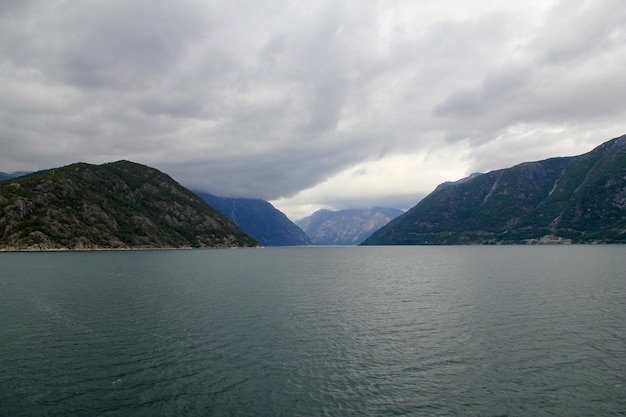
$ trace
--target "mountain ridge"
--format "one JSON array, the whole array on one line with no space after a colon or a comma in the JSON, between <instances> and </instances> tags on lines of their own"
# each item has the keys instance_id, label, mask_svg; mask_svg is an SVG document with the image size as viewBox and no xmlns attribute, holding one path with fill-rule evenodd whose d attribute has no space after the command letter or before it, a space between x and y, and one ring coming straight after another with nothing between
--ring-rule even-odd
<instances>
[{"instance_id":1,"label":"mountain ridge","mask_svg":"<svg viewBox=\"0 0 626 417\"><path fill-rule=\"evenodd\" d=\"M264 246L301 246L312 245L311 241L304 231L294 223L283 213L274 207L271 203L260 199L219 197L209 193L193 191L206 202L240 227L243 231L252 236Z\"/></svg>"},{"instance_id":2,"label":"mountain ridge","mask_svg":"<svg viewBox=\"0 0 626 417\"><path fill-rule=\"evenodd\" d=\"M569 157L557 157L539 161L529 162L475 176L466 180L439 187L407 212L372 234L363 244L368 245L395 244L463 244L534 243L599 243L626 242L626 135L605 142L586 154Z\"/></svg>"},{"instance_id":3,"label":"mountain ridge","mask_svg":"<svg viewBox=\"0 0 626 417\"><path fill-rule=\"evenodd\" d=\"M258 246L258 242L244 233L235 225L169 176L153 168L128 161L119 161L100 165L77 163L14 179L0 184L0 250L68 250L115 249L194 248L249 247Z\"/></svg>"},{"instance_id":4,"label":"mountain ridge","mask_svg":"<svg viewBox=\"0 0 626 417\"><path fill-rule=\"evenodd\" d=\"M381 207L373 207L371 208L364 208L346 209L334 211L325 209L318 210L313 214L295 222L309 237L314 244L319 245L356 245L360 243L372 233L402 213L400 209Z\"/></svg>"}]
</instances>

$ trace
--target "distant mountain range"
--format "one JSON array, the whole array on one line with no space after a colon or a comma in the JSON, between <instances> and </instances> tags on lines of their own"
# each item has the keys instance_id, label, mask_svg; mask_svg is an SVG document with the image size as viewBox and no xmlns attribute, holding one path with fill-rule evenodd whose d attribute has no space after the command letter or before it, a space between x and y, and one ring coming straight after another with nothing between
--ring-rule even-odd
<instances>
[{"instance_id":1,"label":"distant mountain range","mask_svg":"<svg viewBox=\"0 0 626 417\"><path fill-rule=\"evenodd\" d=\"M160 171L146 166L126 161L119 161L114 163L95 165L80 163L32 174L0 183L0 250L124 249L153 248L213 247L235 247L258 246L258 242L197 196Z\"/></svg>"},{"instance_id":2,"label":"distant mountain range","mask_svg":"<svg viewBox=\"0 0 626 417\"><path fill-rule=\"evenodd\" d=\"M317 211L311 215L295 222L299 226L304 230L314 244L319 245L357 245L367 238L373 232L386 224L391 220L403 213L400 209L390 208L375 207L371 208L348 209L335 211L325 210L325 209Z\"/></svg>"},{"instance_id":3,"label":"distant mountain range","mask_svg":"<svg viewBox=\"0 0 626 417\"><path fill-rule=\"evenodd\" d=\"M5 181L15 176L9 173L1 172L0 173L0 182L3 181Z\"/></svg>"},{"instance_id":4,"label":"distant mountain range","mask_svg":"<svg viewBox=\"0 0 626 417\"><path fill-rule=\"evenodd\" d=\"M245 232L252 236L264 246L291 246L312 245L311 241L304 231L268 202L260 199L230 198L218 197L212 194L195 191L202 199L236 224Z\"/></svg>"},{"instance_id":5,"label":"distant mountain range","mask_svg":"<svg viewBox=\"0 0 626 417\"><path fill-rule=\"evenodd\" d=\"M579 156L554 158L536 162L523 163L513 167L473 176L455 183L445 183L411 209L371 235L363 244L368 245L482 244L522 243L626 243L626 135L602 144L590 152Z\"/></svg>"},{"instance_id":6,"label":"distant mountain range","mask_svg":"<svg viewBox=\"0 0 626 417\"><path fill-rule=\"evenodd\" d=\"M0 172L0 182L2 182L15 178L29 174L31 173L29 172L11 172L13 173Z\"/></svg>"}]
</instances>

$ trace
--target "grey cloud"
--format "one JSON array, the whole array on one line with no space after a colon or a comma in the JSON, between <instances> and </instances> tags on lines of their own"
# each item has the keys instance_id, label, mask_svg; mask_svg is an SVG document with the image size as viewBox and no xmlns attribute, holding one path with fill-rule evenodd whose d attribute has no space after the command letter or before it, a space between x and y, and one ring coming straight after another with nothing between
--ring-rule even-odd
<instances>
[{"instance_id":1,"label":"grey cloud","mask_svg":"<svg viewBox=\"0 0 626 417\"><path fill-rule=\"evenodd\" d=\"M463 119L492 116L494 111L514 107L518 105L529 105L528 101L532 100L532 96L528 97L528 86L530 75L527 69L518 68L512 69L508 68L492 74L488 74L479 86L471 90L455 92L434 109L434 115L441 117L453 117Z\"/></svg>"},{"instance_id":2,"label":"grey cloud","mask_svg":"<svg viewBox=\"0 0 626 417\"><path fill-rule=\"evenodd\" d=\"M403 20L392 24L384 17L393 14L394 3L365 4L360 1L146 1L73 2L44 0L0 3L0 90L0 171L47 168L80 160L97 163L127 158L162 168L181 182L220 195L273 199L291 195L314 185L355 164L396 153L412 153L426 148L441 149L464 140L472 147L496 143L513 127L564 126L587 132L598 126L612 126L625 115L623 72L626 55L623 8L614 0L585 3L564 1L531 28L525 18L503 9L468 17L443 16L437 21ZM529 140L519 134L516 144ZM478 166L483 162L474 154Z\"/></svg>"},{"instance_id":3,"label":"grey cloud","mask_svg":"<svg viewBox=\"0 0 626 417\"><path fill-rule=\"evenodd\" d=\"M304 128L304 131L310 134L320 133L326 131L333 130L336 128L340 112L345 102L348 85L347 80L339 78L329 78L320 81L313 89L312 97L310 106L311 112L310 120Z\"/></svg>"},{"instance_id":4,"label":"grey cloud","mask_svg":"<svg viewBox=\"0 0 626 417\"><path fill-rule=\"evenodd\" d=\"M203 33L208 25L208 21L200 19L197 6L192 2L153 2L138 0L123 2L64 2L51 0L35 2L31 8L21 8L22 14L15 14L5 18L11 25L7 31L3 31L7 39L4 47L10 50L9 58L22 67L28 67L39 71L53 81L77 87L126 88L142 85L153 76L157 76L177 62L188 44Z\"/></svg>"},{"instance_id":5,"label":"grey cloud","mask_svg":"<svg viewBox=\"0 0 626 417\"><path fill-rule=\"evenodd\" d=\"M58 65L71 84L83 87L134 88L161 75L177 63L185 51L186 45L202 34L208 23L199 19L194 12L197 8L191 2L180 2L176 4L165 2L132 1L121 3L110 2L104 3L80 3L67 6L67 14L63 13L55 23L66 28L63 32L65 41L60 46L58 53Z\"/></svg>"},{"instance_id":6,"label":"grey cloud","mask_svg":"<svg viewBox=\"0 0 626 417\"><path fill-rule=\"evenodd\" d=\"M437 118L444 118L447 137L454 141L467 138L475 142L480 143L499 137L505 130L517 125L561 125L578 126L600 118L622 115L626 112L626 104L620 99L626 91L626 84L620 80L618 66L624 64L626 57L626 32L622 23L626 20L624 9L611 0L597 3L563 2L551 12L538 31L509 61L483 72L482 77L473 84L452 91L433 108L433 115Z\"/></svg>"},{"instance_id":7,"label":"grey cloud","mask_svg":"<svg viewBox=\"0 0 626 417\"><path fill-rule=\"evenodd\" d=\"M559 4L553 8L547 19L546 24L533 42L532 46L537 52L537 59L548 64L557 65L569 65L574 66L580 62L621 47L626 41L626 30L624 26L626 19L626 11L622 2L618 0L601 0L590 2L581 0L567 1L561 0Z\"/></svg>"},{"instance_id":8,"label":"grey cloud","mask_svg":"<svg viewBox=\"0 0 626 417\"><path fill-rule=\"evenodd\" d=\"M256 197L270 200L292 195L300 190L314 185L328 178L332 174L355 158L359 160L367 157L370 150L343 146L332 146L337 139L330 138L325 141L331 148L320 146L317 140L302 139L285 146L266 149L262 142L259 146L250 145L245 155L236 154L236 159L224 158L223 153L197 155L185 164L163 162L158 165L177 178L185 178L187 184L198 189L211 189L214 194L232 197Z\"/></svg>"},{"instance_id":9,"label":"grey cloud","mask_svg":"<svg viewBox=\"0 0 626 417\"><path fill-rule=\"evenodd\" d=\"M31 1L25 0L3 0L0 4L0 15L5 15L11 13L21 12L26 8L30 6Z\"/></svg>"}]
</instances>

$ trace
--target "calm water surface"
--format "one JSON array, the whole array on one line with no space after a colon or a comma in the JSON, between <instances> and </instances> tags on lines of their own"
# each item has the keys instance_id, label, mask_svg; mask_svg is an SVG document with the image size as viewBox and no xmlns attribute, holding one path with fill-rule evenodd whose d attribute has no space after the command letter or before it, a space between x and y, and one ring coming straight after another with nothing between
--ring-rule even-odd
<instances>
[{"instance_id":1,"label":"calm water surface","mask_svg":"<svg viewBox=\"0 0 626 417\"><path fill-rule=\"evenodd\" d=\"M626 416L626 246L460 247L335 247L226 250L54 253L0 253L0 416L504 416Z\"/></svg>"}]
</instances>

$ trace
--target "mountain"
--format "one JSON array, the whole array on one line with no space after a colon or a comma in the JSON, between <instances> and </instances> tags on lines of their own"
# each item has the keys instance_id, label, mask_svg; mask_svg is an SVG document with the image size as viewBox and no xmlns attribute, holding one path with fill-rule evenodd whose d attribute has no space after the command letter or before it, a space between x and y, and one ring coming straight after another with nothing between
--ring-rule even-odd
<instances>
[{"instance_id":1,"label":"mountain","mask_svg":"<svg viewBox=\"0 0 626 417\"><path fill-rule=\"evenodd\" d=\"M11 172L13 173L0 172L0 182L2 182L10 180L14 178L19 177L26 175L31 174L31 172L23 172L19 171L21 172Z\"/></svg>"},{"instance_id":2,"label":"mountain","mask_svg":"<svg viewBox=\"0 0 626 417\"><path fill-rule=\"evenodd\" d=\"M386 224L391 220L402 214L401 210L393 208L386 208L377 207L373 208L347 209L344 210L334 211L322 209L296 222L305 232L311 239L314 244L319 245L355 245L360 243L365 239L373 232Z\"/></svg>"},{"instance_id":3,"label":"mountain","mask_svg":"<svg viewBox=\"0 0 626 417\"><path fill-rule=\"evenodd\" d=\"M310 239L299 227L289 220L287 216L278 210L268 202L260 199L232 198L222 198L208 193L196 192L202 199L237 225L245 232L252 236L264 246L294 246L311 245Z\"/></svg>"},{"instance_id":4,"label":"mountain","mask_svg":"<svg viewBox=\"0 0 626 417\"><path fill-rule=\"evenodd\" d=\"M590 152L579 156L554 158L536 162L523 163L511 168L494 171L438 188L414 207L370 236L363 245L461 244L540 243L626 243L626 135L602 144Z\"/></svg>"},{"instance_id":5,"label":"mountain","mask_svg":"<svg viewBox=\"0 0 626 417\"><path fill-rule=\"evenodd\" d=\"M126 161L99 165L78 163L19 178L0 184L0 250L120 249L137 248L228 247L258 246L257 242L191 192L160 171L146 166Z\"/></svg>"},{"instance_id":6,"label":"mountain","mask_svg":"<svg viewBox=\"0 0 626 417\"><path fill-rule=\"evenodd\" d=\"M482 173L476 172L477 173L473 173L469 176L456 181L448 181L438 185L435 190L436 191L446 188L452 185L464 183L478 176L482 175Z\"/></svg>"}]
</instances>

